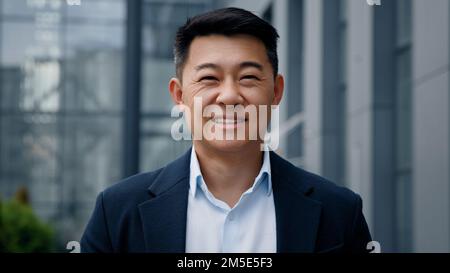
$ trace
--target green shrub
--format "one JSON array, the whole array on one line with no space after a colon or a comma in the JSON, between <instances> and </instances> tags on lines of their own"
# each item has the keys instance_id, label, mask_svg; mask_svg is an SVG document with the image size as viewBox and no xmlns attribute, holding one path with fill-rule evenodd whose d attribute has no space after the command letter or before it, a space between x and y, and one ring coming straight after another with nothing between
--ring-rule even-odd
<instances>
[{"instance_id":1,"label":"green shrub","mask_svg":"<svg viewBox=\"0 0 450 273\"><path fill-rule=\"evenodd\" d=\"M0 199L0 252L18 252L22 253L39 252L49 252L53 250L53 231L51 227L39 220L29 205L25 203L21 200L17 198L7 202L2 202Z\"/></svg>"}]
</instances>

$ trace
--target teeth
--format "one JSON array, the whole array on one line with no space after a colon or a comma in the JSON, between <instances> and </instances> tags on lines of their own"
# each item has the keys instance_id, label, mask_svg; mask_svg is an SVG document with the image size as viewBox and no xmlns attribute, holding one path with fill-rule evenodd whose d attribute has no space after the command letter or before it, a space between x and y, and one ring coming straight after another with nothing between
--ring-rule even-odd
<instances>
[{"instance_id":1,"label":"teeth","mask_svg":"<svg viewBox=\"0 0 450 273\"><path fill-rule=\"evenodd\" d=\"M245 121L245 119L237 119L239 120L231 119L215 118L213 120L214 123L221 124L233 124L240 123Z\"/></svg>"}]
</instances>

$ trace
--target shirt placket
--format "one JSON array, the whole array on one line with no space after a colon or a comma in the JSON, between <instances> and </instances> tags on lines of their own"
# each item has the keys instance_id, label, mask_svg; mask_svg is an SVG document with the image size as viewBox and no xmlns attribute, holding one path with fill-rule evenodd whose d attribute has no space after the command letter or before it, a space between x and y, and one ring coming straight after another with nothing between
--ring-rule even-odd
<instances>
[{"instance_id":1,"label":"shirt placket","mask_svg":"<svg viewBox=\"0 0 450 273\"><path fill-rule=\"evenodd\" d=\"M225 218L224 220L223 233L223 237L222 252L227 253L233 252L237 252L236 246L238 246L239 226L236 209L235 211L234 209L227 213Z\"/></svg>"}]
</instances>

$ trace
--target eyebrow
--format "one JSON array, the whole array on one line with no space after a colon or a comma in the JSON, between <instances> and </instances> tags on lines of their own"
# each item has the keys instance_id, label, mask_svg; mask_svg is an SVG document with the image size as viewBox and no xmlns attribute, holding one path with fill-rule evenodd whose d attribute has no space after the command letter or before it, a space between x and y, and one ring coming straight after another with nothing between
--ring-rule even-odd
<instances>
[{"instance_id":1,"label":"eyebrow","mask_svg":"<svg viewBox=\"0 0 450 273\"><path fill-rule=\"evenodd\" d=\"M261 71L263 71L263 65L262 65L259 63L252 61L246 61L244 62L243 62L239 65L240 69L246 68L249 67L253 67ZM199 71L204 69L208 69L208 68L217 70L220 67L216 64L212 63L202 63L204 64L197 65L195 68L196 71Z\"/></svg>"},{"instance_id":2,"label":"eyebrow","mask_svg":"<svg viewBox=\"0 0 450 273\"><path fill-rule=\"evenodd\" d=\"M213 63L205 63L201 64L195 67L196 72L197 71L201 71L200 70L209 68L213 69L217 69L219 68L218 65L217 65Z\"/></svg>"},{"instance_id":3,"label":"eyebrow","mask_svg":"<svg viewBox=\"0 0 450 273\"><path fill-rule=\"evenodd\" d=\"M241 62L240 67L241 69L249 67L253 67L261 71L263 71L263 66L259 63L251 61L247 61L242 63Z\"/></svg>"}]
</instances>

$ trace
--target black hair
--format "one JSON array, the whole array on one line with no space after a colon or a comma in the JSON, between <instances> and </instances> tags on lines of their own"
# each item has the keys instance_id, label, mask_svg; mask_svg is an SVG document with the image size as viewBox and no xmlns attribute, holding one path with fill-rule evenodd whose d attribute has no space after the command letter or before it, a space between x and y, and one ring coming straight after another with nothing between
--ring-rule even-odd
<instances>
[{"instance_id":1,"label":"black hair","mask_svg":"<svg viewBox=\"0 0 450 273\"><path fill-rule=\"evenodd\" d=\"M190 46L195 37L202 36L206 36L214 34L229 36L241 34L250 35L260 40L265 46L268 58L273 69L274 77L278 74L277 40L279 36L275 28L270 24L249 11L243 9L230 7L211 11L189 18L184 25L179 28L176 34L174 49L175 64L177 76L181 79L182 71L188 55Z\"/></svg>"}]
</instances>

